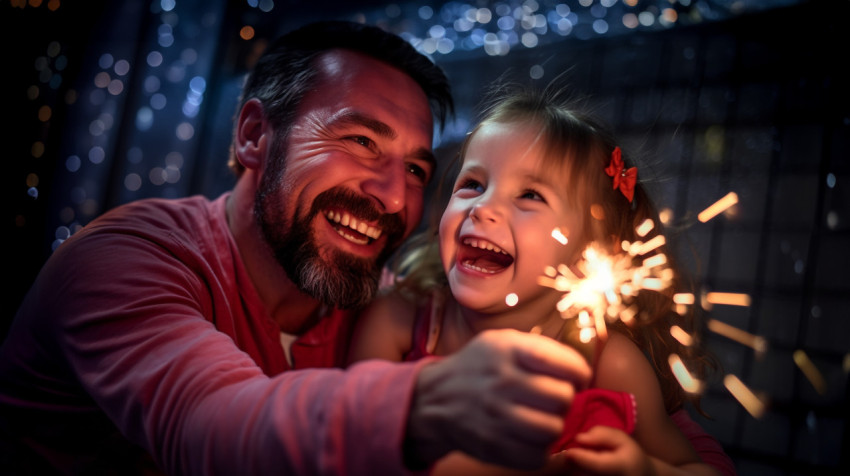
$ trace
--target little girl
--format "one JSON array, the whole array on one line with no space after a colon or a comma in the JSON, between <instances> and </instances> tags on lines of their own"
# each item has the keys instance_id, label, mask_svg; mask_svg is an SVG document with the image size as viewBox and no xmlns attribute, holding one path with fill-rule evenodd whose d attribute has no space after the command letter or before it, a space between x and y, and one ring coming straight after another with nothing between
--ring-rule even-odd
<instances>
[{"instance_id":1,"label":"little girl","mask_svg":"<svg viewBox=\"0 0 850 476\"><path fill-rule=\"evenodd\" d=\"M661 232L655 211L642 187L634 182L635 170L623 166L619 148L609 133L597 123L566 108L555 91L513 93L493 103L462 145L458 175L439 225L438 244L433 230L423 235L421 245L410 249L400 268L396 286L366 309L360 319L351 350L351 362L375 357L398 361L431 355L444 356L457 351L476 334L487 329L504 328L538 332L573 345L582 345L567 337L577 319L565 319L556 307L564 292L538 284L546 266L566 265L578 276L582 276L582 252L592 243L611 253L622 255L621 241L647 241ZM667 414L679 410L688 397L675 379L667 363L671 352L682 356L693 373L703 376L707 361L669 336L671 323L692 331L691 319L672 312L672 294L682 286L676 279L667 291L640 292L633 300L640 311L632 326L617 320L593 341L594 348L586 355L594 367L593 388L600 389L602 406L614 406L600 426L586 421L557 448L573 468L610 474L716 474L703 462ZM496 469L454 453L436 465L434 473L468 473L476 468L491 475ZM647 219L653 219L657 226L646 236L637 236L635 228ZM577 409L578 395L569 416L581 419L589 407ZM568 238L565 245L551 237L555 228Z\"/></svg>"}]
</instances>

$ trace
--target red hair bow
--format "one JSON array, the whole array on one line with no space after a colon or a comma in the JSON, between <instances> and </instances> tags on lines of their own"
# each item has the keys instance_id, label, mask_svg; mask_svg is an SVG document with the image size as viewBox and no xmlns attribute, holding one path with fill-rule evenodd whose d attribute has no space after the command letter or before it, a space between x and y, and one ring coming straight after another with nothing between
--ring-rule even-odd
<instances>
[{"instance_id":1,"label":"red hair bow","mask_svg":"<svg viewBox=\"0 0 850 476\"><path fill-rule=\"evenodd\" d=\"M637 175L637 168L633 167L625 169L621 150L618 145L614 149L611 155L611 159L609 165L605 168L605 172L613 178L613 188L620 190L627 199L631 202L633 198Z\"/></svg>"}]
</instances>

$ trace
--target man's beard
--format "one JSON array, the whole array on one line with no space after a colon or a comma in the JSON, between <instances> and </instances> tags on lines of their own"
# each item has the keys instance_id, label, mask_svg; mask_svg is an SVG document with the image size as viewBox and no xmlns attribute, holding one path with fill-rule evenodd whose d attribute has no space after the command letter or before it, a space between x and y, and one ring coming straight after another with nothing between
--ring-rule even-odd
<instances>
[{"instance_id":1,"label":"man's beard","mask_svg":"<svg viewBox=\"0 0 850 476\"><path fill-rule=\"evenodd\" d=\"M362 197L347 189L336 187L323 192L315 198L308 213L304 213L300 206L288 211L280 184L284 171L267 170L256 194L254 212L266 241L291 281L303 292L328 305L343 309L352 309L364 306L374 298L377 291L384 263L401 242L404 235L404 224L398 214L382 214L369 199ZM329 209L342 209L357 217L371 222L377 220L377 225L387 237L385 247L376 259L362 258L335 249L331 246L322 248L312 231L311 225L316 216ZM284 220L287 216L293 217L289 224ZM276 157L278 161L283 162L282 157Z\"/></svg>"}]
</instances>

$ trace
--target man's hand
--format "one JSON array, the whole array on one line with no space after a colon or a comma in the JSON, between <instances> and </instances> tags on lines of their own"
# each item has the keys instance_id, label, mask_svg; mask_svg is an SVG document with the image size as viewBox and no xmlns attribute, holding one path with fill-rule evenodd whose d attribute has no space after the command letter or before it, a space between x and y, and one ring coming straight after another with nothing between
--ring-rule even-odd
<instances>
[{"instance_id":1,"label":"man's hand","mask_svg":"<svg viewBox=\"0 0 850 476\"><path fill-rule=\"evenodd\" d=\"M575 392L584 388L590 379L591 371L584 359L576 351L546 337L504 329L487 331L479 335L457 353L422 369L419 375L409 417L405 452L409 462L429 464L452 450L459 450L483 461L523 469L540 468L546 460L549 445L557 439L563 430L564 416L571 404Z\"/></svg>"}]
</instances>

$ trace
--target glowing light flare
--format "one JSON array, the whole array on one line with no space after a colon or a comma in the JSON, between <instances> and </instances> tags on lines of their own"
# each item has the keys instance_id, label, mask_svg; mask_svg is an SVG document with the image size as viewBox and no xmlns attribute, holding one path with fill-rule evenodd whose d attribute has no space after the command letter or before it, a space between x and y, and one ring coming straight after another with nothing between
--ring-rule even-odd
<instances>
[{"instance_id":1,"label":"glowing light flare","mask_svg":"<svg viewBox=\"0 0 850 476\"><path fill-rule=\"evenodd\" d=\"M659 211L659 220L664 224L668 224L672 221L673 217L673 212L670 208L665 208Z\"/></svg>"},{"instance_id":2,"label":"glowing light flare","mask_svg":"<svg viewBox=\"0 0 850 476\"><path fill-rule=\"evenodd\" d=\"M666 239L664 235L657 235L645 243L639 241L632 243L628 252L633 256L638 256L650 253L666 243Z\"/></svg>"},{"instance_id":3,"label":"glowing light flare","mask_svg":"<svg viewBox=\"0 0 850 476\"><path fill-rule=\"evenodd\" d=\"M714 319L709 319L707 323L708 329L718 334L740 343L753 349L759 353L764 353L767 349L767 342L763 337L754 335L738 328Z\"/></svg>"},{"instance_id":4,"label":"glowing light flare","mask_svg":"<svg viewBox=\"0 0 850 476\"><path fill-rule=\"evenodd\" d=\"M739 378L729 373L724 379L724 384L727 389L752 416L756 418L761 418L765 411L765 405Z\"/></svg>"},{"instance_id":5,"label":"glowing light flare","mask_svg":"<svg viewBox=\"0 0 850 476\"><path fill-rule=\"evenodd\" d=\"M579 339L581 343L587 344L597 335L595 325L588 312L583 310L579 312L577 320L579 331Z\"/></svg>"},{"instance_id":6,"label":"glowing light flare","mask_svg":"<svg viewBox=\"0 0 850 476\"><path fill-rule=\"evenodd\" d=\"M255 35L255 31L253 27L249 25L245 25L247 26L244 26L240 29L239 34L240 38L244 40L249 40L253 39Z\"/></svg>"},{"instance_id":7,"label":"glowing light flare","mask_svg":"<svg viewBox=\"0 0 850 476\"><path fill-rule=\"evenodd\" d=\"M670 329L670 334L680 343L685 346L691 346L694 340L692 336L686 331L677 325L673 325Z\"/></svg>"},{"instance_id":8,"label":"glowing light flare","mask_svg":"<svg viewBox=\"0 0 850 476\"><path fill-rule=\"evenodd\" d=\"M645 289L660 291L666 288L667 284L662 279L658 278L646 278L642 280L642 287Z\"/></svg>"},{"instance_id":9,"label":"glowing light flare","mask_svg":"<svg viewBox=\"0 0 850 476\"><path fill-rule=\"evenodd\" d=\"M710 292L705 295L703 308L710 309L712 305L725 305L747 307L751 305L751 297L747 294L741 293L719 292Z\"/></svg>"},{"instance_id":10,"label":"glowing light flare","mask_svg":"<svg viewBox=\"0 0 850 476\"><path fill-rule=\"evenodd\" d=\"M793 360L813 386L818 393L822 395L826 392L826 383L824 378L818 369L803 350L796 350L793 354Z\"/></svg>"},{"instance_id":11,"label":"glowing light flare","mask_svg":"<svg viewBox=\"0 0 850 476\"><path fill-rule=\"evenodd\" d=\"M518 298L517 294L513 293L510 293L506 296L505 301L507 306L511 307L515 306L518 302Z\"/></svg>"},{"instance_id":12,"label":"glowing light flare","mask_svg":"<svg viewBox=\"0 0 850 476\"><path fill-rule=\"evenodd\" d=\"M662 254L658 254L644 260L642 264L643 267L650 268L663 265L667 263L666 255Z\"/></svg>"},{"instance_id":13,"label":"glowing light flare","mask_svg":"<svg viewBox=\"0 0 850 476\"><path fill-rule=\"evenodd\" d=\"M585 344L590 343L595 336L594 329L590 328L582 328L579 333L579 338L580 342Z\"/></svg>"},{"instance_id":14,"label":"glowing light flare","mask_svg":"<svg viewBox=\"0 0 850 476\"><path fill-rule=\"evenodd\" d=\"M628 325L632 323L638 311L636 306L631 306L622 310L619 315L621 321Z\"/></svg>"},{"instance_id":15,"label":"glowing light flare","mask_svg":"<svg viewBox=\"0 0 850 476\"><path fill-rule=\"evenodd\" d=\"M729 192L728 194L714 203L698 214L698 220L704 223L713 218L717 215L723 212L732 206L738 203L738 195L734 192Z\"/></svg>"},{"instance_id":16,"label":"glowing light flare","mask_svg":"<svg viewBox=\"0 0 850 476\"><path fill-rule=\"evenodd\" d=\"M556 228L552 230L551 235L553 238L563 245L566 245L568 242L568 238L562 233L560 229L556 227Z\"/></svg>"},{"instance_id":17,"label":"glowing light flare","mask_svg":"<svg viewBox=\"0 0 850 476\"><path fill-rule=\"evenodd\" d=\"M693 393L700 393L703 388L703 383L698 379L692 376L677 353L669 354L668 361L673 374L681 386L686 392Z\"/></svg>"},{"instance_id":18,"label":"glowing light flare","mask_svg":"<svg viewBox=\"0 0 850 476\"><path fill-rule=\"evenodd\" d=\"M674 307L674 311L680 315L685 315L687 312L688 306L693 305L695 301L695 296L691 293L676 293L673 297Z\"/></svg>"},{"instance_id":19,"label":"glowing light flare","mask_svg":"<svg viewBox=\"0 0 850 476\"><path fill-rule=\"evenodd\" d=\"M597 313L594 316L595 332L596 336L603 341L607 339L607 328L606 324L605 319L601 314Z\"/></svg>"},{"instance_id":20,"label":"glowing light flare","mask_svg":"<svg viewBox=\"0 0 850 476\"><path fill-rule=\"evenodd\" d=\"M654 222L650 219L646 219L636 228L636 232L638 236L643 237L650 231L654 228Z\"/></svg>"}]
</instances>

